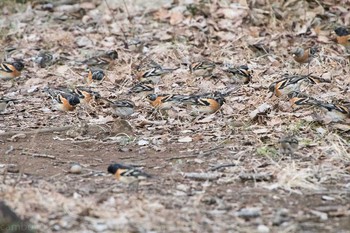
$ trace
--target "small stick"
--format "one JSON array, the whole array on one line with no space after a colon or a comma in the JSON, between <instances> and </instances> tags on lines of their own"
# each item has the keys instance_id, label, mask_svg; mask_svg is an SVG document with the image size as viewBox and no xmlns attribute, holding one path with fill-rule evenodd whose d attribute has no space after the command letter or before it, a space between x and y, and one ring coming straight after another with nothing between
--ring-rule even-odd
<instances>
[{"instance_id":1,"label":"small stick","mask_svg":"<svg viewBox=\"0 0 350 233\"><path fill-rule=\"evenodd\" d=\"M0 137L5 137L12 136L18 134L37 134L42 133L57 132L64 131L69 129L73 127L74 126L62 126L64 127L59 127L45 128L29 131L11 131L3 133L0 133Z\"/></svg>"},{"instance_id":2,"label":"small stick","mask_svg":"<svg viewBox=\"0 0 350 233\"><path fill-rule=\"evenodd\" d=\"M213 167L208 170L213 171L223 168L236 166L238 164L233 163L231 164L225 164L213 166Z\"/></svg>"},{"instance_id":3,"label":"small stick","mask_svg":"<svg viewBox=\"0 0 350 233\"><path fill-rule=\"evenodd\" d=\"M239 174L239 178L243 181L251 180L258 181L271 181L273 179L273 175L271 174L252 173L244 173L240 175Z\"/></svg>"},{"instance_id":4,"label":"small stick","mask_svg":"<svg viewBox=\"0 0 350 233\"><path fill-rule=\"evenodd\" d=\"M176 159L180 159L189 158L197 157L199 155L189 155L187 156L182 156L172 157L165 160L169 161L174 160Z\"/></svg>"},{"instance_id":5,"label":"small stick","mask_svg":"<svg viewBox=\"0 0 350 233\"><path fill-rule=\"evenodd\" d=\"M187 178L202 180L214 180L218 179L221 175L222 174L214 173L184 173L184 177Z\"/></svg>"},{"instance_id":6,"label":"small stick","mask_svg":"<svg viewBox=\"0 0 350 233\"><path fill-rule=\"evenodd\" d=\"M26 155L30 155L34 157L47 158L52 159L56 159L56 157L52 155L41 154L31 153L25 152L21 152L21 153Z\"/></svg>"}]
</instances>

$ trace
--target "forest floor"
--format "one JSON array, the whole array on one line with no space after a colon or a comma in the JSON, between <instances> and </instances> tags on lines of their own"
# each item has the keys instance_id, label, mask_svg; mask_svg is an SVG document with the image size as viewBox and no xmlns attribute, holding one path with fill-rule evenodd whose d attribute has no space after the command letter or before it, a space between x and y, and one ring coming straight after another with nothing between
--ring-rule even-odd
<instances>
[{"instance_id":1,"label":"forest floor","mask_svg":"<svg viewBox=\"0 0 350 233\"><path fill-rule=\"evenodd\" d=\"M149 3L134 1L85 1L59 0L51 4L40 1L11 4L7 1L1 2L0 37L0 51L3 58L24 60L25 66L22 75L13 81L0 80L0 95L15 99L0 116L0 198L21 218L27 221L27 227L37 232L277 232L350 232L350 125L348 120L332 123L315 120L316 110L310 107L292 108L286 98L278 98L269 93L268 86L285 74L308 74L307 65L298 65L290 54L293 48L317 45L319 49L318 57L310 63L310 72L331 82L302 87L305 93L326 101L349 100L350 77L349 60L343 47L334 42L334 28L338 25L350 25L350 5L345 1L283 1L257 1L233 3L226 1L153 1ZM156 88L157 93L179 94L204 93L235 87L235 92L226 97L226 102L216 114L193 116L186 109L175 107L166 113L157 112L142 98L127 93L136 82L133 73L134 65L151 59L166 68L179 68L164 76ZM46 87L85 85L86 69L81 61L99 52L112 49L118 51L118 58L105 68L108 79L90 86L104 97L112 100L130 98L138 105L135 113L127 119L112 116L110 108L96 104L80 105L72 112L60 112L53 109L51 100L43 90ZM215 78L195 77L184 64L204 59L223 64L246 65L254 71L251 82L244 85L233 84L219 66L213 71ZM107 171L108 165L115 162L134 166L152 175L151 179L139 183L138 187L131 187L114 179ZM299 142L299 147L292 156L280 152L279 139L292 134ZM43 50L52 52L56 60L49 67L41 68L32 60ZM82 169L80 174L70 173L70 167L78 163ZM131 41L141 41L142 46L132 50ZM16 48L12 53L4 53L9 48ZM11 232L8 228L0 232Z\"/></svg>"}]
</instances>

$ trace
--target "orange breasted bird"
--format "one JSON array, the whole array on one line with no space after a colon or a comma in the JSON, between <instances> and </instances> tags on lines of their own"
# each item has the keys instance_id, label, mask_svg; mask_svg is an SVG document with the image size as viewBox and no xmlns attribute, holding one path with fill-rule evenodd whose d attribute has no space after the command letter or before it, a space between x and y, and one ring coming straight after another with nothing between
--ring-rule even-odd
<instances>
[{"instance_id":1,"label":"orange breasted bird","mask_svg":"<svg viewBox=\"0 0 350 233\"><path fill-rule=\"evenodd\" d=\"M167 110L171 108L175 104L180 103L182 99L182 96L178 95L162 94L150 94L146 96L146 98L150 103L153 107L162 110Z\"/></svg>"},{"instance_id":2,"label":"orange breasted bird","mask_svg":"<svg viewBox=\"0 0 350 233\"><path fill-rule=\"evenodd\" d=\"M116 164L118 163L109 165L107 170L109 174L110 173L113 174L118 181L129 184L140 181L140 180L144 180L152 177L152 176L144 172L133 167L120 164Z\"/></svg>"},{"instance_id":3,"label":"orange breasted bird","mask_svg":"<svg viewBox=\"0 0 350 233\"><path fill-rule=\"evenodd\" d=\"M0 78L13 78L17 77L21 75L21 72L24 68L24 64L20 61L15 61L11 63L3 62L5 63L0 63Z\"/></svg>"},{"instance_id":4,"label":"orange breasted bird","mask_svg":"<svg viewBox=\"0 0 350 233\"><path fill-rule=\"evenodd\" d=\"M296 91L295 91L288 93L288 97L291 104L291 107L302 106L313 106L318 104L319 102L318 100L314 98L301 93Z\"/></svg>"},{"instance_id":5,"label":"orange breasted bird","mask_svg":"<svg viewBox=\"0 0 350 233\"><path fill-rule=\"evenodd\" d=\"M344 27L339 27L334 30L336 34L336 39L337 43L342 45L346 47L346 48L350 48L350 32L348 28Z\"/></svg>"},{"instance_id":6,"label":"orange breasted bird","mask_svg":"<svg viewBox=\"0 0 350 233\"><path fill-rule=\"evenodd\" d=\"M53 100L54 102L54 106L57 110L64 111L73 111L80 102L79 96L75 94L68 93L60 90L56 90L49 88L44 88L44 91L48 93Z\"/></svg>"},{"instance_id":7,"label":"orange breasted bird","mask_svg":"<svg viewBox=\"0 0 350 233\"><path fill-rule=\"evenodd\" d=\"M285 95L288 95L289 93L294 91L299 92L302 84L304 82L311 84L315 84L323 82L328 83L331 81L325 79L314 76L311 76L311 74L308 75L286 75L281 79L274 82L269 86L269 91L272 92L278 97Z\"/></svg>"},{"instance_id":8,"label":"orange breasted bird","mask_svg":"<svg viewBox=\"0 0 350 233\"><path fill-rule=\"evenodd\" d=\"M106 77L104 72L102 71L104 70L96 69L89 69L89 72L86 80L88 84L90 84L94 81L102 82L105 78Z\"/></svg>"},{"instance_id":9,"label":"orange breasted bird","mask_svg":"<svg viewBox=\"0 0 350 233\"><path fill-rule=\"evenodd\" d=\"M318 48L315 46L307 49L300 48L296 48L296 49L292 51L292 53L294 60L300 64L307 63L308 73L310 69L310 64L313 58L315 58L318 51Z\"/></svg>"},{"instance_id":10,"label":"orange breasted bird","mask_svg":"<svg viewBox=\"0 0 350 233\"><path fill-rule=\"evenodd\" d=\"M183 98L182 103L191 105L192 109L197 112L202 113L206 113L211 114L217 112L225 102L225 100L223 96L219 93L211 93L213 94L195 95L191 95L186 98Z\"/></svg>"},{"instance_id":11,"label":"orange breasted bird","mask_svg":"<svg viewBox=\"0 0 350 233\"><path fill-rule=\"evenodd\" d=\"M99 93L91 90L91 89L83 87L77 87L73 90L74 92L74 94L78 95L79 99L80 99L80 103L85 104L89 104L92 99L96 99L95 100L101 97Z\"/></svg>"}]
</instances>

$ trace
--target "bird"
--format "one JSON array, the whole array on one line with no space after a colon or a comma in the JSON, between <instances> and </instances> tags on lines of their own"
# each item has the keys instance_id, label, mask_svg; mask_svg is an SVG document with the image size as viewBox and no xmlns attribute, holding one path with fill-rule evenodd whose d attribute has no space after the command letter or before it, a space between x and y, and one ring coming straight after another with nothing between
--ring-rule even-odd
<instances>
[{"instance_id":1,"label":"bird","mask_svg":"<svg viewBox=\"0 0 350 233\"><path fill-rule=\"evenodd\" d=\"M303 82L306 82L310 84L314 84L324 82L329 82L331 81L321 78L319 78L315 76L311 76L311 74L307 75L283 75L283 78L276 81L272 83L269 87L269 91L273 93L278 97L282 96L287 95L291 92L295 91L299 92L301 86Z\"/></svg>"},{"instance_id":2,"label":"bird","mask_svg":"<svg viewBox=\"0 0 350 233\"><path fill-rule=\"evenodd\" d=\"M298 149L299 142L298 141L294 136L288 135L284 137L283 137L279 140L280 148L281 155L282 154L293 156L295 151Z\"/></svg>"},{"instance_id":3,"label":"bird","mask_svg":"<svg viewBox=\"0 0 350 233\"><path fill-rule=\"evenodd\" d=\"M311 63L312 59L316 57L316 53L318 52L318 48L315 46L307 49L301 48L299 47L293 50L292 53L294 60L300 64L307 63L308 65L308 73L309 71L310 61Z\"/></svg>"},{"instance_id":4,"label":"bird","mask_svg":"<svg viewBox=\"0 0 350 233\"><path fill-rule=\"evenodd\" d=\"M186 104L191 106L193 111L201 113L205 113L210 114L217 112L225 102L224 96L217 92L217 93L206 94L202 95L191 95L182 99L181 101L185 104Z\"/></svg>"},{"instance_id":5,"label":"bird","mask_svg":"<svg viewBox=\"0 0 350 233\"><path fill-rule=\"evenodd\" d=\"M168 110L173 106L181 102L183 98L184 97L180 95L162 94L148 94L146 97L146 98L154 108L161 110Z\"/></svg>"},{"instance_id":6,"label":"bird","mask_svg":"<svg viewBox=\"0 0 350 233\"><path fill-rule=\"evenodd\" d=\"M136 72L136 78L141 82L150 82L154 84L158 84L163 76L177 69L178 68L173 69L167 68L163 68L159 66L155 67L151 67L151 68L139 71Z\"/></svg>"},{"instance_id":7,"label":"bird","mask_svg":"<svg viewBox=\"0 0 350 233\"><path fill-rule=\"evenodd\" d=\"M240 66L235 68L236 67L231 67L224 69L224 72L232 79L234 83L244 84L248 84L251 80L252 78L251 73L252 75L252 70L251 70L247 67L249 66L243 65Z\"/></svg>"},{"instance_id":8,"label":"bird","mask_svg":"<svg viewBox=\"0 0 350 233\"><path fill-rule=\"evenodd\" d=\"M215 69L216 65L215 63L208 60L202 60L204 61L194 62L189 65L189 67L190 73L196 75L194 76L199 76L204 77L211 76L214 69Z\"/></svg>"},{"instance_id":9,"label":"bird","mask_svg":"<svg viewBox=\"0 0 350 233\"><path fill-rule=\"evenodd\" d=\"M123 118L129 116L133 114L135 110L135 104L134 102L130 100L122 99L123 100L119 100L112 103L111 106L114 110L116 115Z\"/></svg>"},{"instance_id":10,"label":"bird","mask_svg":"<svg viewBox=\"0 0 350 233\"><path fill-rule=\"evenodd\" d=\"M292 91L294 92L291 92L287 95L291 104L291 107L302 106L314 106L318 104L319 102L318 100L305 94L301 93L297 91Z\"/></svg>"},{"instance_id":11,"label":"bird","mask_svg":"<svg viewBox=\"0 0 350 233\"><path fill-rule=\"evenodd\" d=\"M102 82L105 78L106 76L103 70L97 69L92 69L90 68L88 72L88 75L86 79L87 84L89 84L89 85L95 81L100 82Z\"/></svg>"},{"instance_id":12,"label":"bird","mask_svg":"<svg viewBox=\"0 0 350 233\"><path fill-rule=\"evenodd\" d=\"M6 62L0 63L0 78L12 78L19 77L21 74L21 72L24 68L24 64L20 61L13 61L15 62L8 63Z\"/></svg>"},{"instance_id":13,"label":"bird","mask_svg":"<svg viewBox=\"0 0 350 233\"><path fill-rule=\"evenodd\" d=\"M51 98L52 98L54 102L54 106L57 110L64 111L73 111L80 102L80 99L78 95L65 92L61 90L57 90L47 87L43 89L45 90L44 91L48 93Z\"/></svg>"},{"instance_id":14,"label":"bird","mask_svg":"<svg viewBox=\"0 0 350 233\"><path fill-rule=\"evenodd\" d=\"M82 63L87 65L90 66L104 67L109 65L116 59L118 59L118 52L115 50L108 50L110 51L103 52L100 54L89 58L83 61L82 62Z\"/></svg>"},{"instance_id":15,"label":"bird","mask_svg":"<svg viewBox=\"0 0 350 233\"><path fill-rule=\"evenodd\" d=\"M114 101L112 101L106 98L102 97L98 99L104 102L115 111L112 113L123 118L127 117L131 115L135 112L135 108L136 106L134 102L130 100L126 99L122 99Z\"/></svg>"},{"instance_id":16,"label":"bird","mask_svg":"<svg viewBox=\"0 0 350 233\"><path fill-rule=\"evenodd\" d=\"M88 104L92 99L96 99L95 100L101 97L101 95L97 92L91 90L91 89L83 87L75 87L71 93L71 94L75 94L78 95L80 102L80 103L84 104Z\"/></svg>"},{"instance_id":17,"label":"bird","mask_svg":"<svg viewBox=\"0 0 350 233\"><path fill-rule=\"evenodd\" d=\"M53 63L53 59L54 59L52 54L50 52L46 51L44 51L40 52L34 59L34 62L38 64L41 68L44 68L52 64Z\"/></svg>"},{"instance_id":18,"label":"bird","mask_svg":"<svg viewBox=\"0 0 350 233\"><path fill-rule=\"evenodd\" d=\"M148 95L149 94L154 93L154 88L152 84L148 84L143 82L139 82L130 89L129 89L128 93L131 94L140 94L144 96Z\"/></svg>"},{"instance_id":19,"label":"bird","mask_svg":"<svg viewBox=\"0 0 350 233\"><path fill-rule=\"evenodd\" d=\"M336 39L337 43L342 45L348 49L350 48L350 32L348 28L344 27L338 27L334 30L336 34Z\"/></svg>"},{"instance_id":20,"label":"bird","mask_svg":"<svg viewBox=\"0 0 350 233\"><path fill-rule=\"evenodd\" d=\"M148 174L133 167L116 163L108 166L107 171L115 176L116 179L122 183L131 184L138 181L147 179L152 178L152 176Z\"/></svg>"},{"instance_id":21,"label":"bird","mask_svg":"<svg viewBox=\"0 0 350 233\"><path fill-rule=\"evenodd\" d=\"M318 118L324 121L331 122L340 122L345 121L345 120L350 118L350 109L344 105L323 102L321 101L317 101L319 102L314 105L318 110L319 108L320 112L317 117Z\"/></svg>"},{"instance_id":22,"label":"bird","mask_svg":"<svg viewBox=\"0 0 350 233\"><path fill-rule=\"evenodd\" d=\"M15 99L9 99L4 97L0 97L0 113L5 111L6 109L6 108L10 102L13 102L17 100Z\"/></svg>"}]
</instances>

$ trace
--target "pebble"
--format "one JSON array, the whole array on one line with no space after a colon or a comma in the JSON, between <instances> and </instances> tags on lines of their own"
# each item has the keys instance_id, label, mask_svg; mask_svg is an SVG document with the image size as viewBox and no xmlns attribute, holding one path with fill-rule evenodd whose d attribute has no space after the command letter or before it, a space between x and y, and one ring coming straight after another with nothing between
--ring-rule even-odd
<instances>
[{"instance_id":1,"label":"pebble","mask_svg":"<svg viewBox=\"0 0 350 233\"><path fill-rule=\"evenodd\" d=\"M248 208L243 208L240 210L236 212L236 216L243 218L247 218L245 219L251 218L255 218L260 216L261 214L260 208L250 207Z\"/></svg>"},{"instance_id":2,"label":"pebble","mask_svg":"<svg viewBox=\"0 0 350 233\"><path fill-rule=\"evenodd\" d=\"M270 232L270 230L266 225L262 225L262 224L257 227L257 232L262 233L266 233Z\"/></svg>"},{"instance_id":3,"label":"pebble","mask_svg":"<svg viewBox=\"0 0 350 233\"><path fill-rule=\"evenodd\" d=\"M80 174L82 172L82 168L79 164L75 164L73 165L72 165L70 169L70 173L75 174Z\"/></svg>"}]
</instances>

